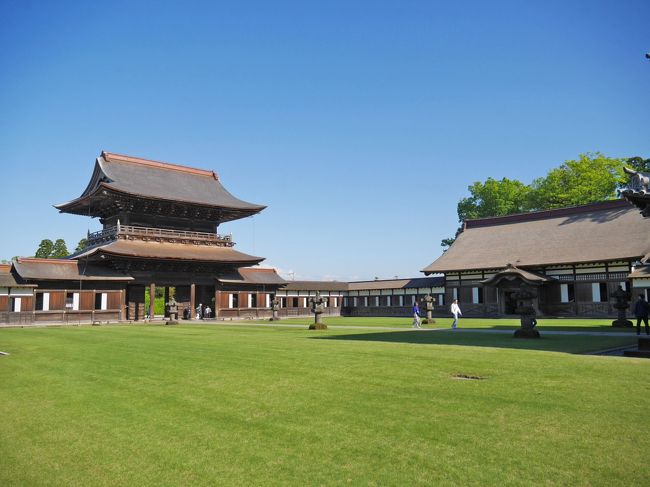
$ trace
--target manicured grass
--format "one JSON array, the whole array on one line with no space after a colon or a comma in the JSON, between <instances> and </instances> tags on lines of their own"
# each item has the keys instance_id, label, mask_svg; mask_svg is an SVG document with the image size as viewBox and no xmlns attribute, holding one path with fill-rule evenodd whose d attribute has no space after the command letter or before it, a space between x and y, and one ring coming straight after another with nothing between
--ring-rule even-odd
<instances>
[{"instance_id":1,"label":"manicured grass","mask_svg":"<svg viewBox=\"0 0 650 487\"><path fill-rule=\"evenodd\" d=\"M650 361L505 348L509 335L470 333L332 329L322 332L263 326L116 326L22 329L0 329L0 350L11 354L0 359L0 486L46 485L451 485L645 485L650 481L650 440L642 413L650 409ZM537 341L518 341L529 348L536 342L571 352L580 352L585 337L557 336ZM475 376L484 380L457 380L456 375ZM598 337L593 340L630 340L626 337Z\"/></svg>"},{"instance_id":2,"label":"manicured grass","mask_svg":"<svg viewBox=\"0 0 650 487\"><path fill-rule=\"evenodd\" d=\"M562 318L543 318L538 320L538 327L541 331L545 329L557 331L599 331L629 333L635 332L636 328L615 328L611 326L612 319ZM399 328L412 328L412 317L350 317L324 316L323 321L330 326L365 326ZM513 330L520 327L520 320L511 318L497 319L471 318L462 318L459 322L459 329L504 329ZM437 318L435 324L423 325L424 328L450 328L452 323L453 319L448 317ZM281 320L276 323L297 324L308 324L313 322L313 317L292 318Z\"/></svg>"}]
</instances>

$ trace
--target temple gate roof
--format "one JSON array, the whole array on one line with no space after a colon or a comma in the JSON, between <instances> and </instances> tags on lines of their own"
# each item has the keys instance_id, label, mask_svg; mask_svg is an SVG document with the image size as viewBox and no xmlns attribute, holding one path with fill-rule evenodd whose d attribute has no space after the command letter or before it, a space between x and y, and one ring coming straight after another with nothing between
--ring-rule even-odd
<instances>
[{"instance_id":1,"label":"temple gate roof","mask_svg":"<svg viewBox=\"0 0 650 487\"><path fill-rule=\"evenodd\" d=\"M79 198L54 206L61 212L103 217L111 215L118 211L150 211L158 201L162 214L175 213L182 217L197 218L222 222L250 216L263 210L265 206L251 203L238 199L225 189L216 174L212 171L128 156L103 151L96 161L91 179L87 187ZM185 215L177 209L170 209L169 203L185 207ZM133 200L140 200L139 204L133 204ZM141 200L147 200L148 204L143 204Z\"/></svg>"}]
</instances>

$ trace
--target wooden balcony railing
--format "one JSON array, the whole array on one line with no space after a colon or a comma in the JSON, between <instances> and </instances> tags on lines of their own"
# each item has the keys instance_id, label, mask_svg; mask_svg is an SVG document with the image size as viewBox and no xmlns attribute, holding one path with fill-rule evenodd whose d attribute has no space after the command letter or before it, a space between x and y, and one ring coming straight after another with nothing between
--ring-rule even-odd
<instances>
[{"instance_id":1,"label":"wooden balcony railing","mask_svg":"<svg viewBox=\"0 0 650 487\"><path fill-rule=\"evenodd\" d=\"M123 238L143 240L150 240L165 241L183 243L192 243L231 247L235 244L232 240L232 235L220 235L216 233L173 230L169 229L135 226L119 224L115 226L106 228L100 231L89 233L87 237L88 245L94 245Z\"/></svg>"}]
</instances>

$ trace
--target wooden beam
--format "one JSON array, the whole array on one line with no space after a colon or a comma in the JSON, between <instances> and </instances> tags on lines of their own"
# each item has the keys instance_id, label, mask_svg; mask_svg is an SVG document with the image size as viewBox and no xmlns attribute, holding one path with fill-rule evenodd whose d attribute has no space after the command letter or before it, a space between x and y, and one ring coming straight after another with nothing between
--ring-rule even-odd
<instances>
[{"instance_id":1,"label":"wooden beam","mask_svg":"<svg viewBox=\"0 0 650 487\"><path fill-rule=\"evenodd\" d=\"M196 301L195 297L196 291L196 286L193 282L190 286L190 317L194 317L195 310L196 306Z\"/></svg>"},{"instance_id":2,"label":"wooden beam","mask_svg":"<svg viewBox=\"0 0 650 487\"><path fill-rule=\"evenodd\" d=\"M154 319L155 303L155 293L156 287L155 283L151 283L150 286L150 298L149 315L150 319Z\"/></svg>"}]
</instances>

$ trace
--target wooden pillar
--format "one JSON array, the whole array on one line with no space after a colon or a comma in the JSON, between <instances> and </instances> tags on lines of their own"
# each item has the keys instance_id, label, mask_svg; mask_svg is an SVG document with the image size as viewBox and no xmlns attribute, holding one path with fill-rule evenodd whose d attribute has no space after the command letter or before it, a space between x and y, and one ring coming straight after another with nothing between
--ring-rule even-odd
<instances>
[{"instance_id":1,"label":"wooden pillar","mask_svg":"<svg viewBox=\"0 0 650 487\"><path fill-rule=\"evenodd\" d=\"M125 312L126 308L125 297L125 292L123 288L121 291L120 289L120 305L119 320L122 321L125 319Z\"/></svg>"},{"instance_id":2,"label":"wooden pillar","mask_svg":"<svg viewBox=\"0 0 650 487\"><path fill-rule=\"evenodd\" d=\"M215 289L214 298L214 308L213 312L214 314L214 318L217 319L219 318L219 312L221 291L217 289Z\"/></svg>"},{"instance_id":3,"label":"wooden pillar","mask_svg":"<svg viewBox=\"0 0 650 487\"><path fill-rule=\"evenodd\" d=\"M196 291L196 287L194 283L192 283L190 287L190 316L192 320L195 315L196 301L195 297Z\"/></svg>"},{"instance_id":4,"label":"wooden pillar","mask_svg":"<svg viewBox=\"0 0 650 487\"><path fill-rule=\"evenodd\" d=\"M156 287L155 283L151 283L149 287L150 289L150 298L149 315L150 319L154 319L155 303L155 293Z\"/></svg>"}]
</instances>

